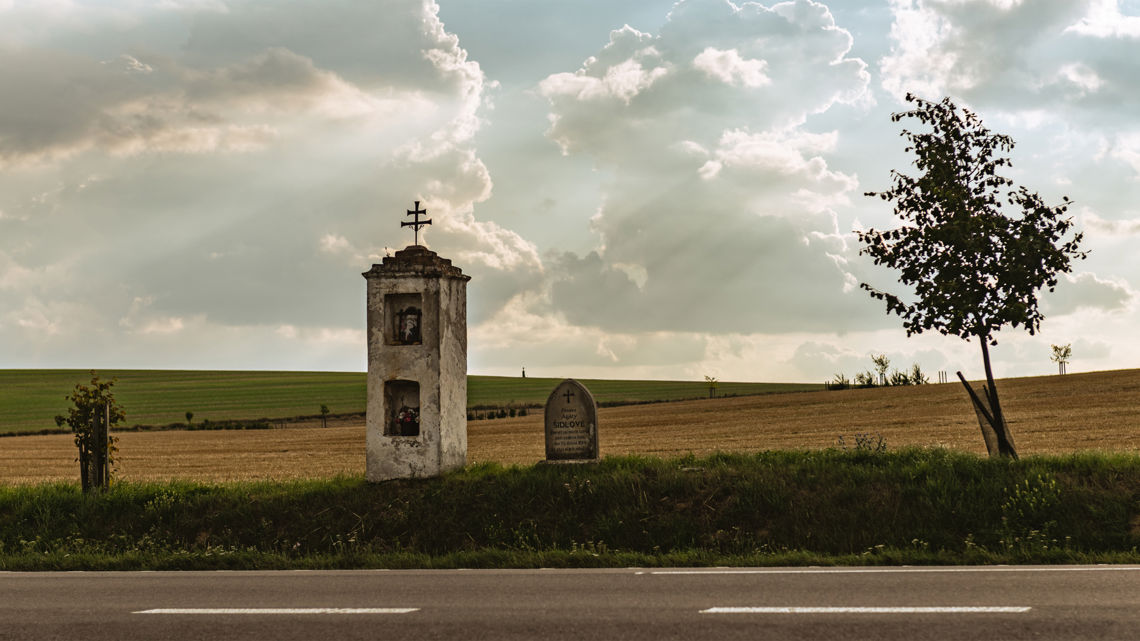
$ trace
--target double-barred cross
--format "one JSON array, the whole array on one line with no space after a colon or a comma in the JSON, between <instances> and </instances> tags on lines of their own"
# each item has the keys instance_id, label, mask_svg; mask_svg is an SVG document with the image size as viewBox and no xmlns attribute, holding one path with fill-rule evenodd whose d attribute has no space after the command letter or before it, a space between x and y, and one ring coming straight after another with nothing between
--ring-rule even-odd
<instances>
[{"instance_id":1,"label":"double-barred cross","mask_svg":"<svg viewBox=\"0 0 1140 641\"><path fill-rule=\"evenodd\" d=\"M433 224L430 219L422 221L419 218L420 215L426 215L428 211L420 209L420 201L414 201L414 210L409 210L405 213L414 217L412 222L401 222L401 227L409 226L413 227L415 235L415 245L419 246L418 237L418 233L421 226Z\"/></svg>"}]
</instances>

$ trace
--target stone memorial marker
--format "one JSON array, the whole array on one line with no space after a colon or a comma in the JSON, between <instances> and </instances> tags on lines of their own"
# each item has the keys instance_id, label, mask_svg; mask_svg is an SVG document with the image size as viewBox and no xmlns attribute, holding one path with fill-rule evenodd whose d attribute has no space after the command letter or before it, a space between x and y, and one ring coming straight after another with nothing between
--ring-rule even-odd
<instances>
[{"instance_id":1,"label":"stone memorial marker","mask_svg":"<svg viewBox=\"0 0 1140 641\"><path fill-rule=\"evenodd\" d=\"M587 388L573 379L566 379L556 387L547 400L544 419L546 452L546 461L596 461L598 457L597 416L597 405Z\"/></svg>"}]
</instances>

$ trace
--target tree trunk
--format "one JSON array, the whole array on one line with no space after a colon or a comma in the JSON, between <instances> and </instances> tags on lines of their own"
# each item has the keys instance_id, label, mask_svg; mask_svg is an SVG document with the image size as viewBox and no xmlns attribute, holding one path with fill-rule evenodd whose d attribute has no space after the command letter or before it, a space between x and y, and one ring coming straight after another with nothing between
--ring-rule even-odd
<instances>
[{"instance_id":1,"label":"tree trunk","mask_svg":"<svg viewBox=\"0 0 1140 641\"><path fill-rule=\"evenodd\" d=\"M980 398L961 372L957 371L957 375L968 393L978 421L987 450L988 455L992 457L1000 455L1000 449L996 432L993 427L993 420L988 403L988 391L985 398Z\"/></svg>"},{"instance_id":2,"label":"tree trunk","mask_svg":"<svg viewBox=\"0 0 1140 641\"><path fill-rule=\"evenodd\" d=\"M80 475L82 492L86 493L90 491L90 472L89 467L90 463L88 453L86 441L81 438L78 447L79 453Z\"/></svg>"},{"instance_id":3,"label":"tree trunk","mask_svg":"<svg viewBox=\"0 0 1140 641\"><path fill-rule=\"evenodd\" d=\"M1005 421L999 400L995 382L993 376L988 349L988 337L979 337L982 351L988 389L984 389L992 414L992 425L997 437L1000 455L1017 459L1018 457L1013 442L1012 436Z\"/></svg>"}]
</instances>

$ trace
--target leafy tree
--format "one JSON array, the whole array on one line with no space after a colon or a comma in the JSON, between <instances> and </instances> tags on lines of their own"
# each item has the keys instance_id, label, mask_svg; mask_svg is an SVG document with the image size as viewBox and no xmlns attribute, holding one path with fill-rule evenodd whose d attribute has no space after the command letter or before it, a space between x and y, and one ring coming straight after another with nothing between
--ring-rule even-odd
<instances>
[{"instance_id":1,"label":"leafy tree","mask_svg":"<svg viewBox=\"0 0 1140 641\"><path fill-rule=\"evenodd\" d=\"M125 411L116 401L111 390L116 380L104 381L92 369L90 385L77 384L72 393L64 398L72 403L67 416L58 415L54 418L57 426L68 425L72 430L79 455L81 483L85 491L93 487L104 487L114 469L117 438L108 436L105 443L99 443L102 433L96 429L97 416L105 411L107 434L112 426L125 419ZM102 471L96 469L95 457L101 450L100 446L105 447L106 465L106 476L102 476Z\"/></svg>"},{"instance_id":2,"label":"leafy tree","mask_svg":"<svg viewBox=\"0 0 1140 641\"><path fill-rule=\"evenodd\" d=\"M321 404L319 410L321 415L322 421L322 427L327 429L327 417L330 412L329 407L325 404Z\"/></svg>"},{"instance_id":3,"label":"leafy tree","mask_svg":"<svg viewBox=\"0 0 1140 641\"><path fill-rule=\"evenodd\" d=\"M708 386L709 390L709 397L713 398L718 385L718 378L706 375L705 377L705 381Z\"/></svg>"},{"instance_id":4,"label":"leafy tree","mask_svg":"<svg viewBox=\"0 0 1140 641\"><path fill-rule=\"evenodd\" d=\"M1056 345L1051 345L1052 351L1051 360L1059 365L1059 374L1063 375L1067 373L1067 365L1072 353L1071 344L1067 344L1062 346Z\"/></svg>"},{"instance_id":5,"label":"leafy tree","mask_svg":"<svg viewBox=\"0 0 1140 641\"><path fill-rule=\"evenodd\" d=\"M185 414L186 421L188 425L191 425L194 414L192 411L186 411Z\"/></svg>"},{"instance_id":6,"label":"leafy tree","mask_svg":"<svg viewBox=\"0 0 1140 641\"><path fill-rule=\"evenodd\" d=\"M929 379L925 374L918 363L913 363L911 371L909 378L912 385L923 385L929 383Z\"/></svg>"},{"instance_id":7,"label":"leafy tree","mask_svg":"<svg viewBox=\"0 0 1140 641\"><path fill-rule=\"evenodd\" d=\"M876 372L877 370L879 384L884 385L888 384L887 371L890 365L889 358L884 354L877 356L873 354L871 356Z\"/></svg>"},{"instance_id":8,"label":"leafy tree","mask_svg":"<svg viewBox=\"0 0 1140 641\"><path fill-rule=\"evenodd\" d=\"M931 131L920 133L903 129L901 135L908 141L906 151L916 154L915 165L921 175L911 176L892 170L892 188L866 195L894 202L894 214L905 223L897 229L857 232L865 253L876 263L899 270L899 283L914 289L911 302L861 282L872 297L884 301L888 312L900 315L908 335L932 329L967 340L979 339L987 383L984 404L959 374L979 414L996 432L996 448L1001 455L1017 456L1001 410L990 361L989 346L997 344L995 333L1003 326L1023 327L1034 335L1043 317L1038 308L1037 292L1044 286L1053 291L1059 274L1071 271L1071 261L1086 257L1078 248L1082 234L1063 240L1074 224L1064 215L1070 202L1066 196L1059 206L1048 206L1039 195L997 173L1000 167L1012 165L1004 154L1015 146L1010 136L990 133L975 113L957 107L948 97L937 104L908 94L906 98L915 108L892 115L892 122L914 118ZM1020 213L1015 218L1003 214L1006 205Z\"/></svg>"}]
</instances>

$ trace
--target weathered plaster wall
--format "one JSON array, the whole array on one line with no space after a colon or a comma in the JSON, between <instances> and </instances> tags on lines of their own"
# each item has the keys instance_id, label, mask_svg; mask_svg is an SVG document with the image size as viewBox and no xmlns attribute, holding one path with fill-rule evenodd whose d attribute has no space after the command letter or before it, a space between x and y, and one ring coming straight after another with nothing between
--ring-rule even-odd
<instances>
[{"instance_id":1,"label":"weathered plaster wall","mask_svg":"<svg viewBox=\"0 0 1140 641\"><path fill-rule=\"evenodd\" d=\"M467 446L466 421L466 284L468 277L426 248L414 246L398 252L364 274L367 280L368 372L367 395L366 476L369 481L433 476L465 465ZM390 413L385 404L384 384L394 380L418 381L420 393L420 428L418 436L390 436L385 433L385 423ZM421 345L391 345L390 310L385 309L386 295L422 293Z\"/></svg>"}]
</instances>

